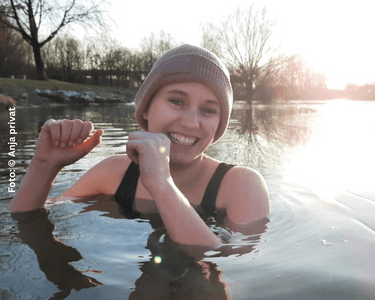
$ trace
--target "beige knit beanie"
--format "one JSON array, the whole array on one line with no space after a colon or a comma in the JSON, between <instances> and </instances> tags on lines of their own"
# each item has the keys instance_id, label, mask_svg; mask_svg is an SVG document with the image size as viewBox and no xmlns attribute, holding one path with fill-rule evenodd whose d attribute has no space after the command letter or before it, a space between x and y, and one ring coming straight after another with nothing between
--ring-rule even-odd
<instances>
[{"instance_id":1,"label":"beige knit beanie","mask_svg":"<svg viewBox=\"0 0 375 300\"><path fill-rule=\"evenodd\" d=\"M137 94L135 100L135 117L137 122L142 129L147 130L147 122L144 118L143 114L149 102L154 94L162 87L173 83L186 82L198 82L203 84L210 88L216 95L219 99L221 104L221 119L213 141L214 142L218 141L226 131L228 124L233 102L233 91L231 86L229 73L226 67L214 53L202 48L186 44L168 51L156 61Z\"/></svg>"}]
</instances>

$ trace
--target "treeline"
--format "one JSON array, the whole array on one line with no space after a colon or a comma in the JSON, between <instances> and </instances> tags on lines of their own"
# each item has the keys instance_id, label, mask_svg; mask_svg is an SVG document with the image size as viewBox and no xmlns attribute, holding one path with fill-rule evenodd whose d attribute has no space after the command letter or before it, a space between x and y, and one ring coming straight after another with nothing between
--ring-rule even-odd
<instances>
[{"instance_id":1,"label":"treeline","mask_svg":"<svg viewBox=\"0 0 375 300\"><path fill-rule=\"evenodd\" d=\"M339 98L343 98L353 100L375 100L375 82L374 82L370 84L366 84L362 86L361 86L354 84L347 84L344 91L338 92L342 96Z\"/></svg>"},{"instance_id":2,"label":"treeline","mask_svg":"<svg viewBox=\"0 0 375 300\"><path fill-rule=\"evenodd\" d=\"M42 53L45 69L49 79L53 79L75 83L127 87L136 87L140 85L156 60L166 51L181 44L177 42L171 35L162 31L157 34L153 33L143 39L138 49L129 49L107 35L101 35L80 40L70 35L59 35L42 47ZM240 62L231 61L225 46L230 46L230 40L225 41L225 35L211 25L203 29L203 35L202 46L209 49L225 60L230 72L236 100L259 101L268 102L274 100L320 100L341 98L365 100L375 100L375 84L369 84L364 86L348 85L344 91L332 90L327 89L325 75L313 71L306 66L302 58L298 55L274 57L270 56L263 62L255 62L251 60ZM35 64L31 47L22 38L17 32L0 25L0 77L7 77L36 79ZM252 54L255 57L262 56L266 57L266 52ZM265 32L261 32L260 37L264 36ZM227 22L225 28L230 28Z\"/></svg>"},{"instance_id":3,"label":"treeline","mask_svg":"<svg viewBox=\"0 0 375 300\"><path fill-rule=\"evenodd\" d=\"M49 79L59 80L73 83L116 86L127 87L140 85L156 60L164 52L176 46L170 35L162 31L158 36L152 34L148 37L143 39L139 50L130 49L121 45L115 40L104 34L86 39L83 41L69 35L59 35L42 48L42 53L45 69ZM3 27L0 31L0 77L7 77L36 79L36 75L32 49L17 33Z\"/></svg>"},{"instance_id":4,"label":"treeline","mask_svg":"<svg viewBox=\"0 0 375 300\"><path fill-rule=\"evenodd\" d=\"M297 55L288 56L280 56L272 66L266 77L265 75L260 82L255 88L256 93L255 98L265 101L274 100L308 100L312 99L317 100L330 98L330 92L327 88L326 83L327 78L324 74L314 71L307 67L301 56Z\"/></svg>"},{"instance_id":5,"label":"treeline","mask_svg":"<svg viewBox=\"0 0 375 300\"><path fill-rule=\"evenodd\" d=\"M150 56L146 51L132 50L122 46L116 41L105 35L90 38L84 41L81 41L71 36L66 35L59 36L49 43L42 50L46 71L50 79L54 79L77 83L87 83L97 85L106 85L127 87L141 82L152 66L152 62Z\"/></svg>"},{"instance_id":6,"label":"treeline","mask_svg":"<svg viewBox=\"0 0 375 300\"><path fill-rule=\"evenodd\" d=\"M42 48L42 52L47 73L49 78L64 81L84 84L105 85L127 87L137 87L143 80L150 70L154 62L166 51L179 44L168 34L162 31L157 35L153 34L143 39L139 50L130 49L119 44L116 40L104 35L93 37L83 41L69 35L58 36ZM325 98L325 77L321 74L316 74L307 69L299 56L293 56L288 58L284 58L278 62L278 66L270 76L260 84L256 86L253 96L254 100L287 99L296 99ZM25 74L28 79L35 79L35 69L32 50L30 46L14 33L8 33L6 43L2 41L0 51L0 77L24 78ZM232 81L236 99L245 99L246 89L236 74L231 69Z\"/></svg>"},{"instance_id":7,"label":"treeline","mask_svg":"<svg viewBox=\"0 0 375 300\"><path fill-rule=\"evenodd\" d=\"M338 99L340 98L352 100L375 100L375 82L361 86L354 84L347 84L344 90L340 90L328 89L326 85L327 77L323 74L318 72L314 72L307 68L301 57L297 55L293 55L283 59L271 76L270 82L271 90L274 94L274 99L285 100L319 100Z\"/></svg>"}]
</instances>

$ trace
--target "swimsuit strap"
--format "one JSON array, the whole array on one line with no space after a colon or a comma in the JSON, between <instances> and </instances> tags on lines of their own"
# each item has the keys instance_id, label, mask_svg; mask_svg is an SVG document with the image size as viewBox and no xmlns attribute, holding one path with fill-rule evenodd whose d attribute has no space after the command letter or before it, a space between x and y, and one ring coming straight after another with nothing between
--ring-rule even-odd
<instances>
[{"instance_id":1,"label":"swimsuit strap","mask_svg":"<svg viewBox=\"0 0 375 300\"><path fill-rule=\"evenodd\" d=\"M140 213L134 210L133 206L135 198L138 181L140 174L139 166L133 160L125 173L124 177L117 190L115 194L115 199L122 211L124 215L128 218L140 218Z\"/></svg>"},{"instance_id":2,"label":"swimsuit strap","mask_svg":"<svg viewBox=\"0 0 375 300\"><path fill-rule=\"evenodd\" d=\"M115 194L115 199L122 211L126 218L139 218L141 214L133 209L134 199L135 201L136 190L140 174L139 167L137 164L132 161L125 173L124 177L117 190ZM222 180L227 171L235 166L231 164L220 163L206 188L205 193L201 202L200 206L203 210L211 215L215 215L216 205L216 200L219 188Z\"/></svg>"},{"instance_id":3,"label":"swimsuit strap","mask_svg":"<svg viewBox=\"0 0 375 300\"><path fill-rule=\"evenodd\" d=\"M202 201L200 205L203 209L205 211L211 215L214 215L216 210L216 200L219 188L222 180L224 176L234 165L225 163L220 163L210 181L205 191Z\"/></svg>"}]
</instances>

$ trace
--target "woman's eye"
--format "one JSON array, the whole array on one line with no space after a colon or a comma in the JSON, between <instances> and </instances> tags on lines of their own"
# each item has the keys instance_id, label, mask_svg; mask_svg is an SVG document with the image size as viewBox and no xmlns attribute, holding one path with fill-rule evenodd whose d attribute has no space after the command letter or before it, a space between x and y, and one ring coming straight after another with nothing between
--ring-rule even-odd
<instances>
[{"instance_id":1,"label":"woman's eye","mask_svg":"<svg viewBox=\"0 0 375 300\"><path fill-rule=\"evenodd\" d=\"M203 113L211 115L215 115L216 114L216 110L207 108L202 110L203 112Z\"/></svg>"},{"instance_id":2,"label":"woman's eye","mask_svg":"<svg viewBox=\"0 0 375 300\"><path fill-rule=\"evenodd\" d=\"M182 102L180 100L176 99L170 99L169 102L175 105L181 106L182 104Z\"/></svg>"}]
</instances>

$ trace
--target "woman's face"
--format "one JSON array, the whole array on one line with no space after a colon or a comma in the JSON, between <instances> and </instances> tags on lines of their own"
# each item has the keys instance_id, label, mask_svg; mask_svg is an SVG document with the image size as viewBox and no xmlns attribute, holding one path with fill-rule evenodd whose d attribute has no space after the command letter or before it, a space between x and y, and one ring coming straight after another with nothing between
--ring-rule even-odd
<instances>
[{"instance_id":1,"label":"woman's face","mask_svg":"<svg viewBox=\"0 0 375 300\"><path fill-rule=\"evenodd\" d=\"M171 146L170 157L171 163L187 163L201 156L203 152L212 142L220 122L221 110L220 102L212 90L206 86L202 84L194 82L172 84L162 87L156 92L144 117L148 122L148 131L154 133L162 133L168 136L171 141Z\"/></svg>"}]
</instances>

